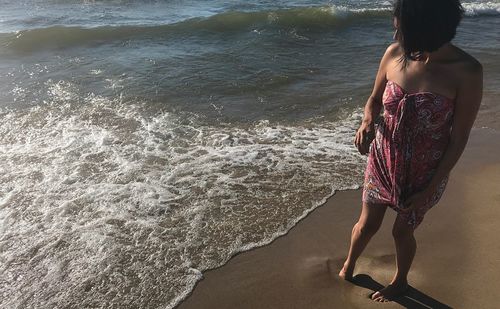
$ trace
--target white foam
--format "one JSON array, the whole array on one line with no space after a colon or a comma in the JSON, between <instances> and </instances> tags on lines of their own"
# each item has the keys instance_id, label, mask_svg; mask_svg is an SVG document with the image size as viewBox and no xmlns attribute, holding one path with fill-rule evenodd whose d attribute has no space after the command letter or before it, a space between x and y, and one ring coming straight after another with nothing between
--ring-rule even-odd
<instances>
[{"instance_id":1,"label":"white foam","mask_svg":"<svg viewBox=\"0 0 500 309\"><path fill-rule=\"evenodd\" d=\"M463 2L462 5L465 11L465 17L490 16L495 16L500 14L500 2ZM331 14L341 18L344 17L344 18L348 17L352 14L374 13L381 12L392 12L392 4L389 2L384 2L380 4L383 6L368 7L366 8L354 8L346 6L338 5L334 5L328 6Z\"/></svg>"},{"instance_id":2,"label":"white foam","mask_svg":"<svg viewBox=\"0 0 500 309\"><path fill-rule=\"evenodd\" d=\"M132 307L154 306L172 308L190 292L205 270L222 265L238 252L268 243L286 232L334 192L359 186L366 157L359 155L352 144L353 132L362 115L360 109L340 115L340 121L289 126L264 120L249 126L239 127L202 125L196 115L184 114L175 115L141 103L127 104L92 95L85 98L76 98L75 84L49 81L47 85L51 100L45 104L22 110L0 110L4 120L0 125L0 225L1 270L0 295L10 295L0 301L0 307L56 307L64 305L82 307L98 304L104 307L112 303Z\"/></svg>"},{"instance_id":3,"label":"white foam","mask_svg":"<svg viewBox=\"0 0 500 309\"><path fill-rule=\"evenodd\" d=\"M483 2L481 3L462 3L463 8L464 6L466 16L486 16L491 15L495 16L500 14L500 3L496 2Z\"/></svg>"},{"instance_id":4,"label":"white foam","mask_svg":"<svg viewBox=\"0 0 500 309\"><path fill-rule=\"evenodd\" d=\"M374 13L385 12L389 12L393 9L391 5L385 6L380 6L365 8L354 8L346 6L340 5L330 5L329 8L331 14L341 18L345 18L350 16L352 14Z\"/></svg>"}]
</instances>

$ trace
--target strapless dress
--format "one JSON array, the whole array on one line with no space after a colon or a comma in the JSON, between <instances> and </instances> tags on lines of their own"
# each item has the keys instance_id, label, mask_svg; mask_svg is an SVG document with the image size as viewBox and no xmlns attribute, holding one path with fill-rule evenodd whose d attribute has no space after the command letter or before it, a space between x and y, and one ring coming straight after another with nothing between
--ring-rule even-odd
<instances>
[{"instance_id":1,"label":"strapless dress","mask_svg":"<svg viewBox=\"0 0 500 309\"><path fill-rule=\"evenodd\" d=\"M365 171L362 198L363 202L369 203L385 204L396 211L415 228L421 223L426 212L439 201L445 189L448 180L448 176L443 179L434 194L426 202L424 206L409 213L401 212L404 207L405 200L412 195L422 190L429 184L448 145L450 137L454 106L454 100L443 95L429 92L408 93L394 81L387 81L383 95L383 120L375 126L375 138L370 145L367 166Z\"/></svg>"}]
</instances>

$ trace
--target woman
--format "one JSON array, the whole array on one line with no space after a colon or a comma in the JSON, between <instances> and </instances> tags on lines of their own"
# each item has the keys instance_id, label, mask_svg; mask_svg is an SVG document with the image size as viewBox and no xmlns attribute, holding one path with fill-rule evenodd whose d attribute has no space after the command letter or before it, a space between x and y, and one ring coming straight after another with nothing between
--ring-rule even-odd
<instances>
[{"instance_id":1,"label":"woman","mask_svg":"<svg viewBox=\"0 0 500 309\"><path fill-rule=\"evenodd\" d=\"M349 252L339 276L347 280L352 279L356 261L373 235L379 228L388 206L398 212L392 231L396 249L396 271L391 283L371 296L374 301L388 301L404 293L408 286L407 277L416 249L414 230L422 222L425 212L438 202L446 186L449 174L464 150L482 98L482 66L477 60L451 43L463 14L463 8L458 0L396 0L394 7L395 42L388 47L380 63L373 91L366 104L362 123L355 136L355 144L361 154L369 153L363 189L363 203L360 218L353 228ZM383 119L375 130L374 121L384 106Z\"/></svg>"}]
</instances>

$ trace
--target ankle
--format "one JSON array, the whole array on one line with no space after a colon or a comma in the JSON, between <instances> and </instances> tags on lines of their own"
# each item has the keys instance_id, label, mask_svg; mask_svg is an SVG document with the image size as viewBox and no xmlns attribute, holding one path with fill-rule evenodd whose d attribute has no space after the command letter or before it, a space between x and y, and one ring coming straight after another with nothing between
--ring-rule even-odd
<instances>
[{"instance_id":1,"label":"ankle","mask_svg":"<svg viewBox=\"0 0 500 309\"><path fill-rule=\"evenodd\" d=\"M345 269L354 269L355 265L355 262L352 262L352 261L348 259L344 262L343 267Z\"/></svg>"},{"instance_id":2,"label":"ankle","mask_svg":"<svg viewBox=\"0 0 500 309\"><path fill-rule=\"evenodd\" d=\"M397 277L393 279L390 284L396 286L401 286L403 287L408 285L408 281L407 278L397 278Z\"/></svg>"}]
</instances>

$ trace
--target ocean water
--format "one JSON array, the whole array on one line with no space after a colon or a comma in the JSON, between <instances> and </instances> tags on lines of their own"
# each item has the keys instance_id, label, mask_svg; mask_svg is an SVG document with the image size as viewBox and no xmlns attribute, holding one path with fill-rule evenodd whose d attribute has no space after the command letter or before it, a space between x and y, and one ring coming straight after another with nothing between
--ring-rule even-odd
<instances>
[{"instance_id":1,"label":"ocean water","mask_svg":"<svg viewBox=\"0 0 500 309\"><path fill-rule=\"evenodd\" d=\"M4 0L0 12L0 308L172 308L188 295L205 270L222 265L236 253L268 243L288 230L337 191L360 188L366 157L358 154L352 142L382 54L392 39L391 3L387 1L228 1L176 0L152 1ZM453 42L480 60L485 68L484 99L476 125L500 129L500 62L500 1L465 1L466 15Z\"/></svg>"}]
</instances>

